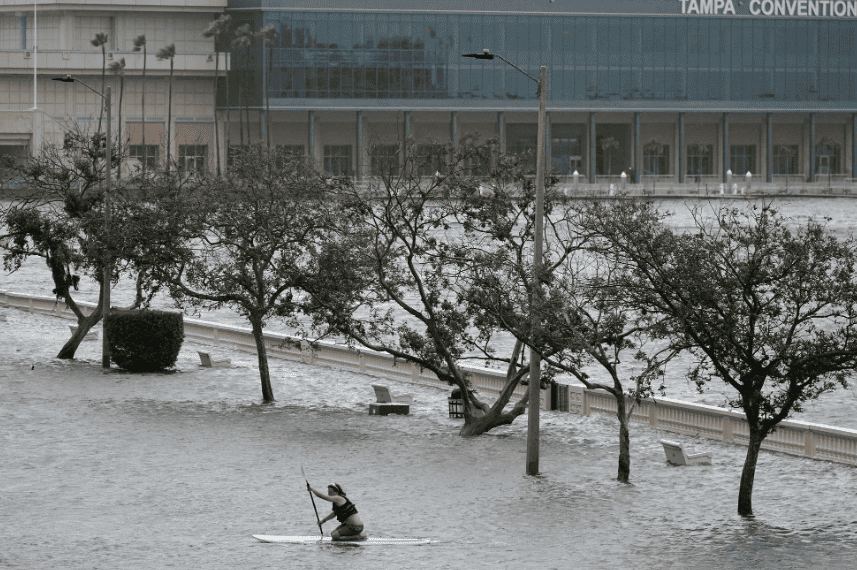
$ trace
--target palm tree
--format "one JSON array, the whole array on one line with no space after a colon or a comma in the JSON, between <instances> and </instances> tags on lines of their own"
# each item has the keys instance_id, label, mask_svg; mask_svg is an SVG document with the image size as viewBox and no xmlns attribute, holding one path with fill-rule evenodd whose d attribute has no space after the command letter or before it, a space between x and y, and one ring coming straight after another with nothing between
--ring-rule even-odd
<instances>
[{"instance_id":1,"label":"palm tree","mask_svg":"<svg viewBox=\"0 0 857 570\"><path fill-rule=\"evenodd\" d=\"M218 18L211 22L202 35L207 38L214 37L215 55L215 62L216 66L215 75L214 112L215 147L217 167L216 165L218 177L221 173L221 164L219 138L219 128L217 118L217 109L219 98L219 57L218 42L219 36L227 30L231 22L231 15L220 15ZM229 108L227 105L227 150L228 148L228 132L230 124L229 115Z\"/></svg>"},{"instance_id":2,"label":"palm tree","mask_svg":"<svg viewBox=\"0 0 857 570\"><path fill-rule=\"evenodd\" d=\"M173 85L174 59L176 53L175 44L171 44L162 48L157 52L156 56L158 60L170 59L169 87L168 92L168 116L167 127L166 150L166 171L170 172L171 148L171 129L172 125L171 118L172 89Z\"/></svg>"},{"instance_id":3,"label":"palm tree","mask_svg":"<svg viewBox=\"0 0 857 570\"><path fill-rule=\"evenodd\" d=\"M232 48L240 49L247 55L251 44L252 31L249 24L243 24L235 30L235 37L232 43ZM249 103L245 86L242 90L242 86L248 82L246 80L239 83L239 101L243 93L243 98L245 102L245 113L247 125L247 142L250 143L249 107ZM243 137L243 129L244 121L241 115L240 102L239 104L239 117L241 121L241 145L244 146Z\"/></svg>"},{"instance_id":4,"label":"palm tree","mask_svg":"<svg viewBox=\"0 0 857 570\"><path fill-rule=\"evenodd\" d=\"M91 40L91 44L96 47L100 47L102 51L102 77L101 94L104 95L106 91L106 48L105 46L108 42L108 34L104 33L99 33ZM104 99L102 99L101 112L99 117L98 132L100 132L104 110Z\"/></svg>"},{"instance_id":5,"label":"palm tree","mask_svg":"<svg viewBox=\"0 0 857 570\"><path fill-rule=\"evenodd\" d=\"M259 31L258 35L262 42L264 52L266 56L267 64L264 77L263 86L263 90L265 99L266 115L266 125L267 147L270 152L271 146L270 121L270 112L268 86L269 85L272 66L271 55L272 57L271 43L276 35L275 27L272 25L266 25Z\"/></svg>"},{"instance_id":6,"label":"palm tree","mask_svg":"<svg viewBox=\"0 0 857 570\"><path fill-rule=\"evenodd\" d=\"M142 93L141 99L142 109L142 139L143 161L142 173L145 176L148 157L145 132L146 131L145 110L146 75L147 54L146 49L146 36L142 34L133 39L134 46L133 51L137 52L142 49L143 53Z\"/></svg>"},{"instance_id":7,"label":"palm tree","mask_svg":"<svg viewBox=\"0 0 857 570\"><path fill-rule=\"evenodd\" d=\"M116 152L118 157L117 162L117 176L121 177L121 164L123 155L122 148L124 137L124 132L122 128L122 117L123 105L124 85L126 61L124 57L116 61L112 62L109 66L111 73L119 77L120 81L118 111L118 131L119 135L117 138L118 142Z\"/></svg>"}]
</instances>

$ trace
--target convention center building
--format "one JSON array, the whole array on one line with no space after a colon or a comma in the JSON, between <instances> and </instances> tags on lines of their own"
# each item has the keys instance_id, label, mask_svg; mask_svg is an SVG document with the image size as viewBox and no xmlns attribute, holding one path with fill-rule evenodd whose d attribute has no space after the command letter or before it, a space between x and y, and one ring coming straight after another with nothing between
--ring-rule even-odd
<instances>
[{"instance_id":1,"label":"convention center building","mask_svg":"<svg viewBox=\"0 0 857 570\"><path fill-rule=\"evenodd\" d=\"M59 74L73 74L100 91L103 64L125 59L123 125L133 157L139 159L144 127L148 146L171 136L170 155L188 169L214 169L217 159L227 163L227 147L263 141L309 155L329 173L368 177L398 155L406 138L460 145L497 137L501 152L522 153L537 148L537 79L541 65L547 67L547 161L559 175L594 184L625 172L630 182L719 183L749 174L757 184L820 180L853 181L857 164L857 0L139 0L91 1L40 0L36 3L0 0L0 153L26 153L57 137L70 121L97 124L101 98L81 85L50 81ZM232 17L231 29L216 39L201 32L223 12ZM172 106L169 110L170 61L154 58L157 49L175 43ZM132 47L139 33L148 36L145 82L143 55ZM90 41L101 31L110 38L105 52ZM461 57L487 50L503 58L488 60ZM118 92L119 80L108 71L107 78ZM145 123L141 103L145 92Z\"/></svg>"}]
</instances>

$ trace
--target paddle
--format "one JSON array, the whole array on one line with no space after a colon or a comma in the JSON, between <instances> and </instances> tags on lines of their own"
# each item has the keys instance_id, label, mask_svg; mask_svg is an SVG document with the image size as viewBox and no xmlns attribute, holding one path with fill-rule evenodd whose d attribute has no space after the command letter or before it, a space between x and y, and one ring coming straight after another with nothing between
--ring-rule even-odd
<instances>
[{"instance_id":1,"label":"paddle","mask_svg":"<svg viewBox=\"0 0 857 570\"><path fill-rule=\"evenodd\" d=\"M317 523L322 537L324 536L322 526L315 502L314 501L313 493L310 489L310 485L305 474L303 467L301 465L301 471L307 485L307 489L310 496L317 519Z\"/></svg>"}]
</instances>

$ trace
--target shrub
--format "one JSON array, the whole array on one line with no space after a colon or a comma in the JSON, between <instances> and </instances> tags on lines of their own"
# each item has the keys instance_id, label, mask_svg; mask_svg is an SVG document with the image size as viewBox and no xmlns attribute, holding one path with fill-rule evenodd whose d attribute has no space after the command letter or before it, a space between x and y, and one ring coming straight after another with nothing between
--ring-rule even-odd
<instances>
[{"instance_id":1,"label":"shrub","mask_svg":"<svg viewBox=\"0 0 857 570\"><path fill-rule=\"evenodd\" d=\"M161 370L174 366L184 338L183 317L182 313L144 310L117 310L113 309L107 319L105 325L105 331L110 348L112 361L121 368L137 372L145 372Z\"/></svg>"}]
</instances>

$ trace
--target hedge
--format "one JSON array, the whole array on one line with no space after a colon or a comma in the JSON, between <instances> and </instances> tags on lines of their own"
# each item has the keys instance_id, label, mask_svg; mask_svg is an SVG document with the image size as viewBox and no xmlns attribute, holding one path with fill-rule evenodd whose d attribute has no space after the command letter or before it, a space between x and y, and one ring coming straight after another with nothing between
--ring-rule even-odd
<instances>
[{"instance_id":1,"label":"hedge","mask_svg":"<svg viewBox=\"0 0 857 570\"><path fill-rule=\"evenodd\" d=\"M112 361L118 366L129 371L148 372L161 370L171 367L175 364L184 339L183 314L163 311L112 309L105 323L105 332L110 348Z\"/></svg>"}]
</instances>

